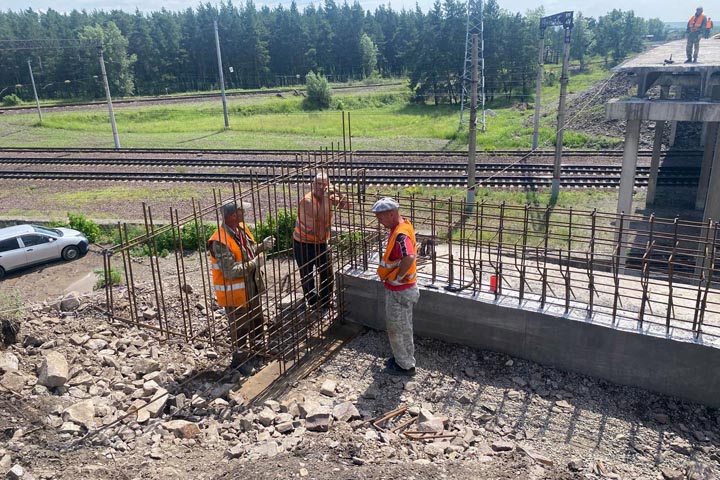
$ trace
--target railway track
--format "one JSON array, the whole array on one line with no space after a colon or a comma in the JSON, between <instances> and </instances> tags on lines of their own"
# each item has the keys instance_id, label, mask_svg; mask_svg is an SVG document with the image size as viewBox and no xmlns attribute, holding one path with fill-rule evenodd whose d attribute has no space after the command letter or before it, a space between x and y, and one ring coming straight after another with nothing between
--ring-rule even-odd
<instances>
[{"instance_id":1,"label":"railway track","mask_svg":"<svg viewBox=\"0 0 720 480\"><path fill-rule=\"evenodd\" d=\"M99 166L124 167L209 168L273 169L279 167L278 160L248 159L212 159L190 158L183 159L167 158L122 158L100 157L65 158L26 157L22 158L0 158L0 165L59 166ZM436 172L467 174L467 163L456 161L415 163L382 161L355 161L351 163L339 163L336 170L341 172L349 167L371 171ZM492 162L477 164L476 173L495 174L501 172L527 174L552 174L553 166L540 164L512 164ZM563 174L568 175L586 174L605 175L620 175L621 165L563 165ZM660 173L664 176L681 177L686 176L696 180L699 174L699 167L660 167ZM289 160L282 163L282 167L293 168L304 166L301 161ZM637 166L637 173L648 175L650 168L646 166Z\"/></svg>"},{"instance_id":2,"label":"railway track","mask_svg":"<svg viewBox=\"0 0 720 480\"><path fill-rule=\"evenodd\" d=\"M64 154L170 154L204 156L208 155L247 156L278 156L291 157L298 155L319 154L319 150L269 150L247 149L201 149L133 148L120 149L106 148L63 148L1 147L0 153ZM467 158L467 152L461 151L423 151L394 150L372 151L356 150L352 152L353 157L394 157L398 156L419 157ZM495 150L479 152L479 157L507 157L520 158L525 156L534 158L541 157L553 158L555 151L545 150ZM622 158L622 151L616 150L584 150L568 149L563 151L563 158L583 156L584 157ZM663 157L668 158L697 158L702 155L702 151L694 150L664 152ZM638 150L638 157L651 157L652 150Z\"/></svg>"},{"instance_id":3,"label":"railway track","mask_svg":"<svg viewBox=\"0 0 720 480\"><path fill-rule=\"evenodd\" d=\"M147 182L193 182L206 183L248 182L252 179L261 181L275 178L260 172L212 173L144 172L54 171L0 171L0 180L35 180L80 181ZM391 185L395 186L416 185L423 185L447 187L466 185L467 175L438 174L380 174L371 172L364 175L365 182L370 185ZM522 174L514 175L496 174L494 175L478 175L477 180L482 186L495 187L545 187L551 185L552 175L544 174ZM614 188L619 185L620 175L598 175L579 174L566 176L561 181L562 186L574 188ZM679 186L697 184L697 176L682 175L678 176L660 176L657 184ZM341 183L358 181L357 175L345 175L342 171L333 176L335 182ZM639 187L647 186L649 176L640 174L636 176L635 184Z\"/></svg>"},{"instance_id":4,"label":"railway track","mask_svg":"<svg viewBox=\"0 0 720 480\"><path fill-rule=\"evenodd\" d=\"M151 102L162 103L174 102L179 103L189 100L202 100L215 98L220 99L221 95L219 91L216 93L202 93L187 95L144 97L132 99L116 99L111 101L115 105L151 103ZM286 94L292 96L294 90L287 89L279 89L237 92L227 92L226 97L250 97L264 95ZM97 100L97 101L70 103L64 103L41 105L42 110L52 109L92 106L103 106L108 105L106 101ZM332 87L332 90L349 90L363 88L402 85L402 81L395 83L373 84L368 85L338 86ZM0 108L0 112L25 111L34 111L37 107L33 105L31 106L23 106ZM305 90L302 86L295 90Z\"/></svg>"}]
</instances>

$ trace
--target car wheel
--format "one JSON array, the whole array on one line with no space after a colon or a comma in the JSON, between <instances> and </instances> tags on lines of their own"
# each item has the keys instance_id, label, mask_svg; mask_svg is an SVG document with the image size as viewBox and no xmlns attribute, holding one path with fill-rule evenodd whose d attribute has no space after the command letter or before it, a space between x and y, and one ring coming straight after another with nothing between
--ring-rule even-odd
<instances>
[{"instance_id":1,"label":"car wheel","mask_svg":"<svg viewBox=\"0 0 720 480\"><path fill-rule=\"evenodd\" d=\"M62 258L67 261L69 261L77 259L80 255L80 250L75 246L68 246L63 249L62 254Z\"/></svg>"},{"instance_id":2,"label":"car wheel","mask_svg":"<svg viewBox=\"0 0 720 480\"><path fill-rule=\"evenodd\" d=\"M5 272L4 268L0 267L0 280L4 278L5 274Z\"/></svg>"}]
</instances>

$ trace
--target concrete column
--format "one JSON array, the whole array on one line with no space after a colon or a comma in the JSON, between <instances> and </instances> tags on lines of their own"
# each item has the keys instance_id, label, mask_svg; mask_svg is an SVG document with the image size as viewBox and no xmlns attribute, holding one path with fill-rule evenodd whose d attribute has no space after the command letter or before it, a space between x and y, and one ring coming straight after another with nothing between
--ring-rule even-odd
<instances>
[{"instance_id":1,"label":"concrete column","mask_svg":"<svg viewBox=\"0 0 720 480\"><path fill-rule=\"evenodd\" d=\"M632 203L638 151L640 128L640 120L628 120L627 123L620 183L617 211L618 215L624 212L627 215L632 214ZM618 253L619 257L619 270L622 275L625 271L625 267L627 251L627 247L621 246ZM627 233L624 233L621 239L616 238L623 246L627 241Z\"/></svg>"},{"instance_id":2,"label":"concrete column","mask_svg":"<svg viewBox=\"0 0 720 480\"><path fill-rule=\"evenodd\" d=\"M669 145L670 147L674 146L676 136L677 128L677 121L671 121L670 124Z\"/></svg>"},{"instance_id":3,"label":"concrete column","mask_svg":"<svg viewBox=\"0 0 720 480\"><path fill-rule=\"evenodd\" d=\"M715 137L715 142L707 142L716 144L712 156L712 170L709 175L709 181L705 187L707 194L703 216L703 220L711 219L716 223L720 218L720 147L720 130L717 123L712 123L716 132ZM698 253L696 263L695 275L699 276L703 268L708 268L707 260L704 256L705 250L701 243L698 247ZM703 238L707 235L707 226L700 231Z\"/></svg>"},{"instance_id":4,"label":"concrete column","mask_svg":"<svg viewBox=\"0 0 720 480\"><path fill-rule=\"evenodd\" d=\"M713 156L712 169L710 174L707 197L703 217L705 220L710 219L717 222L720 218L720 148L717 148L718 144L720 141L720 130L719 128L715 136L716 140L715 142L716 146Z\"/></svg>"},{"instance_id":5,"label":"concrete column","mask_svg":"<svg viewBox=\"0 0 720 480\"><path fill-rule=\"evenodd\" d=\"M667 122L663 121L655 121L655 133L649 178L646 200L646 205L651 205L655 203L657 180L658 175L663 133Z\"/></svg>"},{"instance_id":6,"label":"concrete column","mask_svg":"<svg viewBox=\"0 0 720 480\"><path fill-rule=\"evenodd\" d=\"M712 122L707 124L707 136L708 140L705 145L704 150L699 181L696 198L695 207L696 210L701 210L705 207L706 199L708 195L708 188L710 184L710 175L713 164L713 160L716 150L717 141L719 126L718 122Z\"/></svg>"},{"instance_id":7,"label":"concrete column","mask_svg":"<svg viewBox=\"0 0 720 480\"><path fill-rule=\"evenodd\" d=\"M621 213L632 214L632 202L638 150L640 129L640 120L628 120L627 123L623 157L617 213Z\"/></svg>"}]
</instances>

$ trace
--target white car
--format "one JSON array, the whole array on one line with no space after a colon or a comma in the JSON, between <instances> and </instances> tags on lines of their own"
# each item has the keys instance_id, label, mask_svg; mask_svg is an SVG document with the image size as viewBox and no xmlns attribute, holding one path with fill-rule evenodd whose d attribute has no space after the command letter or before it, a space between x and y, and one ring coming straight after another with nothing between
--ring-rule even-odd
<instances>
[{"instance_id":1,"label":"white car","mask_svg":"<svg viewBox=\"0 0 720 480\"><path fill-rule=\"evenodd\" d=\"M65 228L46 228L33 225L18 225L0 229L0 279L4 277L7 272L35 264L56 260L61 258L68 261L76 259L87 252L90 243L84 234L76 230Z\"/></svg>"}]
</instances>

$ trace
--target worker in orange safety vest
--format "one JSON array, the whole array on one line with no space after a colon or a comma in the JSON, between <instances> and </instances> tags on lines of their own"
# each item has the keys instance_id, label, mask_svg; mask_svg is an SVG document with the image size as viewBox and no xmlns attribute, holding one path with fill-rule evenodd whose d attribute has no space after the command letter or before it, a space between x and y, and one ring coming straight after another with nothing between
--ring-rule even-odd
<instances>
[{"instance_id":1,"label":"worker in orange safety vest","mask_svg":"<svg viewBox=\"0 0 720 480\"><path fill-rule=\"evenodd\" d=\"M263 324L263 315L260 296L266 289L263 277L262 267L265 263L265 252L274 249L274 237L267 237L258 245L244 220L244 209L249 208L249 204L230 201L222 205L223 222L208 241L207 246L210 253L212 286L219 306L224 307L228 317L230 336L234 350L231 365L245 375L250 375L259 364L258 353L262 352Z\"/></svg>"},{"instance_id":2,"label":"worker in orange safety vest","mask_svg":"<svg viewBox=\"0 0 720 480\"><path fill-rule=\"evenodd\" d=\"M299 201L296 225L293 234L293 249L294 257L299 269L304 296L309 306L324 309L329 307L332 299L333 289L333 271L328 243L331 231L332 207L348 209L352 206L347 196L336 192L330 182L327 173L320 172L315 177L311 185L311 190ZM320 277L320 289L316 291L315 278L316 270Z\"/></svg>"},{"instance_id":3,"label":"worker in orange safety vest","mask_svg":"<svg viewBox=\"0 0 720 480\"><path fill-rule=\"evenodd\" d=\"M703 8L698 6L695 13L688 21L686 30L687 38L686 54L687 58L686 63L696 63L699 51L699 45L701 36L705 35L707 20L703 12Z\"/></svg>"},{"instance_id":4,"label":"worker in orange safety vest","mask_svg":"<svg viewBox=\"0 0 720 480\"><path fill-rule=\"evenodd\" d=\"M705 33L705 37L706 39L710 37L713 27L713 23L711 18L709 17L707 17Z\"/></svg>"},{"instance_id":5,"label":"worker in orange safety vest","mask_svg":"<svg viewBox=\"0 0 720 480\"><path fill-rule=\"evenodd\" d=\"M385 314L386 328L393 356L387 360L385 372L389 374L411 376L415 375L415 363L413 332L413 307L418 301L420 296L416 275L416 240L413 225L399 213L399 203L392 198L386 197L376 201L372 208L380 224L390 231L385 251L380 260L377 272L385 287Z\"/></svg>"}]
</instances>

